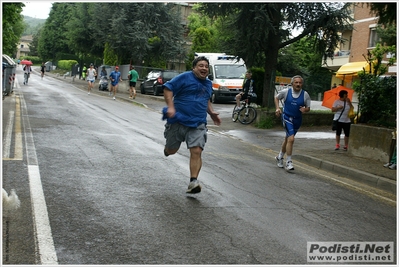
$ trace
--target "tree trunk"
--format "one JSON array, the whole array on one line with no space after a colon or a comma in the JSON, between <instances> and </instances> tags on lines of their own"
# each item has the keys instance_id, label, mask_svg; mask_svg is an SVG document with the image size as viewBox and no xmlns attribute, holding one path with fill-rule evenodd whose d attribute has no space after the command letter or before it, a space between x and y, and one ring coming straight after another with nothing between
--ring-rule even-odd
<instances>
[{"instance_id":1,"label":"tree trunk","mask_svg":"<svg viewBox=\"0 0 399 267\"><path fill-rule=\"evenodd\" d=\"M264 51L266 60L265 61L264 69L265 69L263 89L262 106L265 107L274 107L275 84L275 73L277 65L277 59L279 48L279 38L276 36L270 36L268 49Z\"/></svg>"}]
</instances>

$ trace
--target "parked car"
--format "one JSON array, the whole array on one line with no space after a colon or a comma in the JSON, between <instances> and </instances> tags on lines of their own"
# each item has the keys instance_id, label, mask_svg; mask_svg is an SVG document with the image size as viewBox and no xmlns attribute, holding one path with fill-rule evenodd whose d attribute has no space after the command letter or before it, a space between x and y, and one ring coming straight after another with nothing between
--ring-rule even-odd
<instances>
[{"instance_id":1,"label":"parked car","mask_svg":"<svg viewBox=\"0 0 399 267\"><path fill-rule=\"evenodd\" d=\"M173 78L179 74L181 73L175 70L154 70L150 72L149 72L140 86L140 90L141 94L152 94L156 96L161 95L163 95L163 92L162 85Z\"/></svg>"}]
</instances>

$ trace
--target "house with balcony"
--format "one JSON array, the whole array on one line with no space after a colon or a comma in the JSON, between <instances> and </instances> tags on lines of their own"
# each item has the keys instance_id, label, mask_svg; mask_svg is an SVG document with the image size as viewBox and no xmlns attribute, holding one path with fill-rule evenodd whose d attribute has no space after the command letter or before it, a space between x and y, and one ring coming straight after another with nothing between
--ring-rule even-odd
<instances>
[{"instance_id":1,"label":"house with balcony","mask_svg":"<svg viewBox=\"0 0 399 267\"><path fill-rule=\"evenodd\" d=\"M29 54L30 50L29 46L33 39L33 35L24 35L26 36L22 36L19 42L17 49L16 58L19 59L22 57L26 56Z\"/></svg>"},{"instance_id":2,"label":"house with balcony","mask_svg":"<svg viewBox=\"0 0 399 267\"><path fill-rule=\"evenodd\" d=\"M341 84L346 87L351 88L354 81L358 78L356 74L364 68L367 72L370 67L366 60L368 51L374 49L379 39L376 31L378 19L378 17L372 15L367 5L360 3L354 3L352 6L352 14L354 19L353 26L354 29L350 31L346 31L341 33L343 40L335 53L333 59L328 59L326 64L322 66L335 72L336 74L332 79L331 84ZM396 65L388 70L391 74L396 72Z\"/></svg>"}]
</instances>

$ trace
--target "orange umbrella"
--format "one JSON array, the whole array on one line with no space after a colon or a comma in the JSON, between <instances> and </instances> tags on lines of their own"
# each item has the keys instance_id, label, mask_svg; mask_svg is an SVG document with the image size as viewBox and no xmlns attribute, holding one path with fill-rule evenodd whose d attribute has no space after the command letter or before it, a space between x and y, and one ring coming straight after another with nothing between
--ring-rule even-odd
<instances>
[{"instance_id":1,"label":"orange umbrella","mask_svg":"<svg viewBox=\"0 0 399 267\"><path fill-rule=\"evenodd\" d=\"M322 106L326 107L331 109L335 100L339 99L339 92L342 90L346 90L348 93L348 97L352 102L352 98L354 91L353 89L347 88L341 85L337 86L337 87L330 90L324 92L323 100L322 102Z\"/></svg>"}]
</instances>

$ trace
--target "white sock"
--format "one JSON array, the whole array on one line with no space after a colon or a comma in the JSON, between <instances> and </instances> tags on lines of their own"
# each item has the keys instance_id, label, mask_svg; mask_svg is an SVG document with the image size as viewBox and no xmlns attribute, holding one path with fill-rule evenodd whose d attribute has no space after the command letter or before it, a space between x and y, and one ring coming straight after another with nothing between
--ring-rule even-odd
<instances>
[{"instance_id":1,"label":"white sock","mask_svg":"<svg viewBox=\"0 0 399 267\"><path fill-rule=\"evenodd\" d=\"M280 151L278 157L280 159L284 158L284 154L286 154Z\"/></svg>"},{"instance_id":2,"label":"white sock","mask_svg":"<svg viewBox=\"0 0 399 267\"><path fill-rule=\"evenodd\" d=\"M287 155L287 162L292 161L291 158L292 157Z\"/></svg>"}]
</instances>

